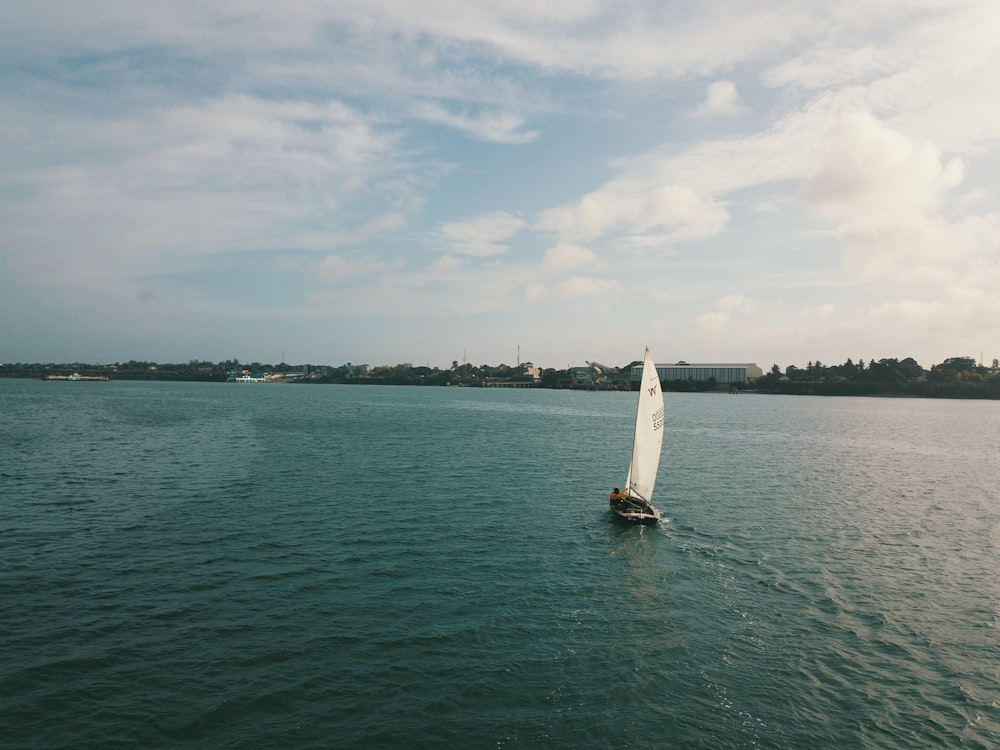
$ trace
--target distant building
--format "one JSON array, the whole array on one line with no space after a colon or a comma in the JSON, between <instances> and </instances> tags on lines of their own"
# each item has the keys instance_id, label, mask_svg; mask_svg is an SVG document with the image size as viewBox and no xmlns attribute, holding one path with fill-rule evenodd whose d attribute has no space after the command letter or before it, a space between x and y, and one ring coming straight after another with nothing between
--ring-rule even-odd
<instances>
[{"instance_id":1,"label":"distant building","mask_svg":"<svg viewBox=\"0 0 1000 750\"><path fill-rule=\"evenodd\" d=\"M681 380L706 381L713 379L719 384L750 383L764 375L762 369L754 363L689 363L681 361L673 364L655 364L660 381L665 382ZM631 379L637 382L641 377L642 364L632 366Z\"/></svg>"},{"instance_id":2,"label":"distant building","mask_svg":"<svg viewBox=\"0 0 1000 750\"><path fill-rule=\"evenodd\" d=\"M579 366L569 367L566 372L568 377L568 387L573 388L582 388L598 390L619 390L628 388L627 379L630 372L626 369L620 371L616 368L610 368L595 362L591 362L585 367Z\"/></svg>"},{"instance_id":3,"label":"distant building","mask_svg":"<svg viewBox=\"0 0 1000 750\"><path fill-rule=\"evenodd\" d=\"M580 366L575 366L568 368L567 373L573 385L593 385L597 371L593 368L589 366L584 367Z\"/></svg>"}]
</instances>

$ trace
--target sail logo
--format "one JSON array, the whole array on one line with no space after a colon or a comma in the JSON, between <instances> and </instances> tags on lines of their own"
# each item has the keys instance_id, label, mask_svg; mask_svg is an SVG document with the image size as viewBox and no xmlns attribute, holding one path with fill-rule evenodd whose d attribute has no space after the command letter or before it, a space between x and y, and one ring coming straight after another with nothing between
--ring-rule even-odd
<instances>
[{"instance_id":1,"label":"sail logo","mask_svg":"<svg viewBox=\"0 0 1000 750\"><path fill-rule=\"evenodd\" d=\"M649 394L651 396L655 396L657 392L658 388L659 387L655 385L653 386L648 388Z\"/></svg>"}]
</instances>

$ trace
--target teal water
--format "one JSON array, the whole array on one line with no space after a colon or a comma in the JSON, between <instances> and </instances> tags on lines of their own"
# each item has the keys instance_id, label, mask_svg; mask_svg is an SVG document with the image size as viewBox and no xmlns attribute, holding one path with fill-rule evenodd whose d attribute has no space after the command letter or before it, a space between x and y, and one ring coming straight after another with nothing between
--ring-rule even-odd
<instances>
[{"instance_id":1,"label":"teal water","mask_svg":"<svg viewBox=\"0 0 1000 750\"><path fill-rule=\"evenodd\" d=\"M392 387L0 381L0 734L4 748L202 747L207 748L991 748L1000 745L1000 581L1000 402L666 394L666 436L655 500L669 521L647 529L612 522L606 493L625 478L634 394Z\"/></svg>"}]
</instances>

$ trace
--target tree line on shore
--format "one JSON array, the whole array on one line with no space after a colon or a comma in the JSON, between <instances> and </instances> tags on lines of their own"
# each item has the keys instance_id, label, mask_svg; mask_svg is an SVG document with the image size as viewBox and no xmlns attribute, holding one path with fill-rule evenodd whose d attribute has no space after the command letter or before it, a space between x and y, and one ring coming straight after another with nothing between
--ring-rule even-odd
<instances>
[{"instance_id":1,"label":"tree line on shore","mask_svg":"<svg viewBox=\"0 0 1000 750\"><path fill-rule=\"evenodd\" d=\"M454 362L446 369L405 363L372 367L280 364L192 361L181 364L164 364L134 360L126 363L99 365L82 363L10 364L0 365L0 377L41 378L63 375L102 376L117 380L159 380L223 382L235 372L269 375L280 373L293 382L320 383L456 386L513 386L599 390L629 390L632 386L631 369L638 361L587 378L586 368L535 368L530 362L511 366L503 364L493 366ZM847 361L840 365L828 365L812 360L803 368L790 364L783 370L776 364L756 382L735 385L762 393L825 395L883 395L961 398L1000 398L1000 362L995 358L989 367L970 357L952 357L926 370L912 358ZM664 391L709 391L729 387L714 381L664 381Z\"/></svg>"},{"instance_id":2,"label":"tree line on shore","mask_svg":"<svg viewBox=\"0 0 1000 750\"><path fill-rule=\"evenodd\" d=\"M952 357L926 370L912 358L871 360L866 364L863 359L855 363L850 358L842 365L827 366L819 361L811 362L804 368L789 365L783 373L777 364L754 384L758 392L793 394L838 395L880 395L958 398L1000 398L1000 361L994 359L991 365L987 366L970 357Z\"/></svg>"}]
</instances>

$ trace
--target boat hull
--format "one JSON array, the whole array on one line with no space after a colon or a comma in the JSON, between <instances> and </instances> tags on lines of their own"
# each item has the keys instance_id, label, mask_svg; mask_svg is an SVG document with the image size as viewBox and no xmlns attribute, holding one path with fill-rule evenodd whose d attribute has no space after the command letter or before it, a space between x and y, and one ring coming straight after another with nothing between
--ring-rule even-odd
<instances>
[{"instance_id":1,"label":"boat hull","mask_svg":"<svg viewBox=\"0 0 1000 750\"><path fill-rule=\"evenodd\" d=\"M651 504L646 504L639 506L633 503L611 502L611 509L615 516L623 521L631 524L644 525L654 525L660 520L661 515L658 509Z\"/></svg>"}]
</instances>

